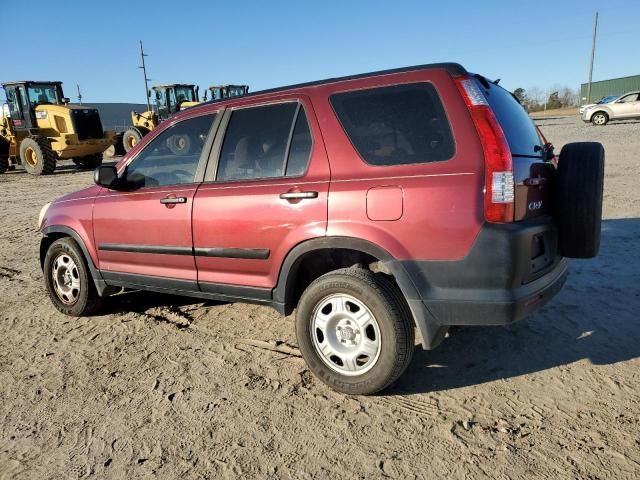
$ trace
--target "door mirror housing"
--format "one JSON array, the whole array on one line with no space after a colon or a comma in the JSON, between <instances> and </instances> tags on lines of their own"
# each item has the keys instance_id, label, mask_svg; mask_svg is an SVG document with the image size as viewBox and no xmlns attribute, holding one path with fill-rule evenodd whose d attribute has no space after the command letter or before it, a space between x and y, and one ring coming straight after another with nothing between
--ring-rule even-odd
<instances>
[{"instance_id":1,"label":"door mirror housing","mask_svg":"<svg viewBox=\"0 0 640 480\"><path fill-rule=\"evenodd\" d=\"M97 168L94 172L94 181L97 185L108 188L114 189L118 182L118 178L117 171L115 166L109 165L102 165Z\"/></svg>"}]
</instances>

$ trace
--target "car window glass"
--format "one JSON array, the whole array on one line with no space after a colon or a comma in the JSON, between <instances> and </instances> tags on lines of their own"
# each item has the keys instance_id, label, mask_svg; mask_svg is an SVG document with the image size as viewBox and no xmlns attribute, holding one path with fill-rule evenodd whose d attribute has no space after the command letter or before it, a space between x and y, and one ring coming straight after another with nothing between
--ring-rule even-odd
<instances>
[{"instance_id":1,"label":"car window glass","mask_svg":"<svg viewBox=\"0 0 640 480\"><path fill-rule=\"evenodd\" d=\"M216 114L210 114L184 120L166 129L150 142L130 164L127 169L127 182L135 187L146 187L163 186L190 183L194 181L195 174L202 150Z\"/></svg>"},{"instance_id":2,"label":"car window glass","mask_svg":"<svg viewBox=\"0 0 640 480\"><path fill-rule=\"evenodd\" d=\"M637 100L638 94L630 94L632 95L627 95L623 97L622 98L620 101L622 103L628 103L633 102Z\"/></svg>"},{"instance_id":3,"label":"car window glass","mask_svg":"<svg viewBox=\"0 0 640 480\"><path fill-rule=\"evenodd\" d=\"M433 86L428 83L418 83L348 92L332 95L330 101L343 128L361 157L368 163L375 165L390 165L411 164L447 160L453 156L454 145L450 127L441 102Z\"/></svg>"},{"instance_id":4,"label":"car window glass","mask_svg":"<svg viewBox=\"0 0 640 480\"><path fill-rule=\"evenodd\" d=\"M282 176L284 172L287 149L295 115L298 110L298 103L289 102L280 104L239 109L232 112L225 135L220 155L217 176L217 181L244 180L277 177Z\"/></svg>"},{"instance_id":5,"label":"car window glass","mask_svg":"<svg viewBox=\"0 0 640 480\"><path fill-rule=\"evenodd\" d=\"M301 176L305 173L309 160L312 144L312 140L308 122L303 108L300 108L296 121L291 140L285 175L289 177Z\"/></svg>"}]
</instances>

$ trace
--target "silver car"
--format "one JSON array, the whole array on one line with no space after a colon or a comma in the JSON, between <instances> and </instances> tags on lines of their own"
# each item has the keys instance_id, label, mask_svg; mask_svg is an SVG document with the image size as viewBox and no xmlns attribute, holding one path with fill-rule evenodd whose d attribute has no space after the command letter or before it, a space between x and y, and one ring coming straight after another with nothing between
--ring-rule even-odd
<instances>
[{"instance_id":1,"label":"silver car","mask_svg":"<svg viewBox=\"0 0 640 480\"><path fill-rule=\"evenodd\" d=\"M601 99L594 103L584 105L579 108L579 114L581 117L585 110L596 105L598 105L612 102L619 98L619 95L609 95L601 98Z\"/></svg>"},{"instance_id":2,"label":"silver car","mask_svg":"<svg viewBox=\"0 0 640 480\"><path fill-rule=\"evenodd\" d=\"M613 120L620 120L640 118L640 91L626 93L616 100L610 103L597 104L587 107L582 113L581 117L583 121L592 123L595 125L604 125Z\"/></svg>"}]
</instances>

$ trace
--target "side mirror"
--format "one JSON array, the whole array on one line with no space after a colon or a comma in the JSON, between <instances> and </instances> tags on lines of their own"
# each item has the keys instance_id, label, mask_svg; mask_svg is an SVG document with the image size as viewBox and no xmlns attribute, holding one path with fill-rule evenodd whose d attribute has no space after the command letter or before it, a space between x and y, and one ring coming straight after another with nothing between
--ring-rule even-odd
<instances>
[{"instance_id":1,"label":"side mirror","mask_svg":"<svg viewBox=\"0 0 640 480\"><path fill-rule=\"evenodd\" d=\"M118 178L117 173L115 166L109 165L102 165L97 168L94 172L94 181L97 185L108 188L113 188L116 183Z\"/></svg>"},{"instance_id":2,"label":"side mirror","mask_svg":"<svg viewBox=\"0 0 640 480\"><path fill-rule=\"evenodd\" d=\"M70 99L67 97L63 97L62 99L62 103L66 105L70 103Z\"/></svg>"}]
</instances>

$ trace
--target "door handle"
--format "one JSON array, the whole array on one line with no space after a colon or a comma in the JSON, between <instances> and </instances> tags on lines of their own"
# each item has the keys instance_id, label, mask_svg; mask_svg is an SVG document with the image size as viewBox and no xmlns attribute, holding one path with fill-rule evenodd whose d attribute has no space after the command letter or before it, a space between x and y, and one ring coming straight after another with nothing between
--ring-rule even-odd
<instances>
[{"instance_id":1,"label":"door handle","mask_svg":"<svg viewBox=\"0 0 640 480\"><path fill-rule=\"evenodd\" d=\"M187 203L187 198L185 197L167 197L160 199L160 203L163 204L167 205L176 204L183 204Z\"/></svg>"},{"instance_id":2,"label":"door handle","mask_svg":"<svg viewBox=\"0 0 640 480\"><path fill-rule=\"evenodd\" d=\"M305 199L318 198L318 191L313 191L297 192L293 192L288 192L280 194L280 198L288 200Z\"/></svg>"}]
</instances>

